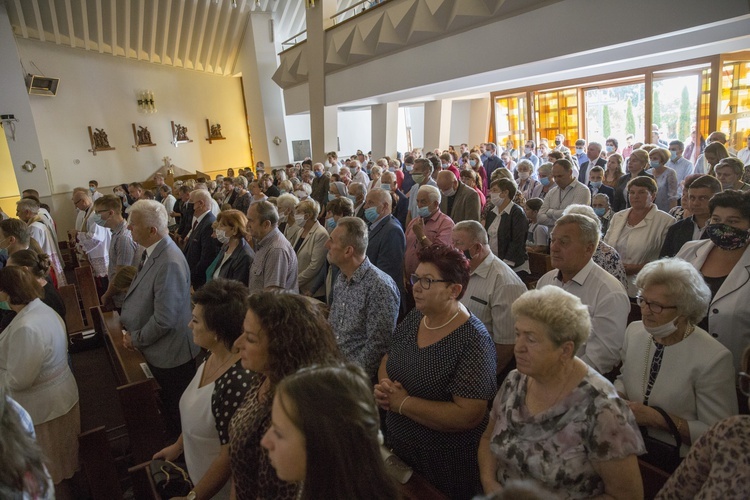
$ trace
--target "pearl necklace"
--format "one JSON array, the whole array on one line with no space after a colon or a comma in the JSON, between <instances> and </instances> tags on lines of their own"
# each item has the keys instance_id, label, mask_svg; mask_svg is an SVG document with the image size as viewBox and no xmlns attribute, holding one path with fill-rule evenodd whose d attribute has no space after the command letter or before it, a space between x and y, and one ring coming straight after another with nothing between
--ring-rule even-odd
<instances>
[{"instance_id":1,"label":"pearl necklace","mask_svg":"<svg viewBox=\"0 0 750 500\"><path fill-rule=\"evenodd\" d=\"M461 311L460 305L456 313L445 323L439 326L435 327L430 327L427 323L426 315L423 319L423 324L426 329L431 330L438 330L442 328L443 328L449 324L459 315Z\"/></svg>"}]
</instances>

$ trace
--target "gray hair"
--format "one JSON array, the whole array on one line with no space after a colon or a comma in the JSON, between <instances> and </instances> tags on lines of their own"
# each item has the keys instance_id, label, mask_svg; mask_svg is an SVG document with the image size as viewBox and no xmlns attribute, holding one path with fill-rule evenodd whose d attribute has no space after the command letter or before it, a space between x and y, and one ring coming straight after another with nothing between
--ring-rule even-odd
<instances>
[{"instance_id":1,"label":"gray hair","mask_svg":"<svg viewBox=\"0 0 750 500\"><path fill-rule=\"evenodd\" d=\"M299 203L299 199L293 194L289 193L285 193L277 197L276 204L281 212L286 212L294 209Z\"/></svg>"},{"instance_id":2,"label":"gray hair","mask_svg":"<svg viewBox=\"0 0 750 500\"><path fill-rule=\"evenodd\" d=\"M543 173L547 175L547 176L551 176L552 170L552 165L554 165L550 162L545 162L537 169L537 173Z\"/></svg>"},{"instance_id":3,"label":"gray hair","mask_svg":"<svg viewBox=\"0 0 750 500\"><path fill-rule=\"evenodd\" d=\"M590 218L595 221L599 228L600 233L601 231L601 221L597 215L592 207L588 205L578 204L573 204L566 207L563 211L563 216L570 214L578 214L583 215Z\"/></svg>"},{"instance_id":4,"label":"gray hair","mask_svg":"<svg viewBox=\"0 0 750 500\"><path fill-rule=\"evenodd\" d=\"M296 209L297 211L310 216L313 220L317 219L320 212L320 206L317 201L311 199L307 199L298 203Z\"/></svg>"},{"instance_id":5,"label":"gray hair","mask_svg":"<svg viewBox=\"0 0 750 500\"><path fill-rule=\"evenodd\" d=\"M240 186L244 189L246 189L248 185L248 181L246 177L242 176L235 177L232 181L235 186Z\"/></svg>"},{"instance_id":6,"label":"gray hair","mask_svg":"<svg viewBox=\"0 0 750 500\"><path fill-rule=\"evenodd\" d=\"M607 206L611 206L609 196L603 193L596 193L592 198L592 203L597 199L601 199L606 200Z\"/></svg>"},{"instance_id":7,"label":"gray hair","mask_svg":"<svg viewBox=\"0 0 750 500\"><path fill-rule=\"evenodd\" d=\"M431 203L437 202L439 205L441 201L441 192L437 187L427 184L420 187L417 194L420 192L426 192Z\"/></svg>"},{"instance_id":8,"label":"gray hair","mask_svg":"<svg viewBox=\"0 0 750 500\"><path fill-rule=\"evenodd\" d=\"M273 227L277 227L279 220L279 214L276 206L269 202L265 200L251 204L251 208L255 207L258 218L259 223L261 224L266 221L269 221Z\"/></svg>"},{"instance_id":9,"label":"gray hair","mask_svg":"<svg viewBox=\"0 0 750 500\"><path fill-rule=\"evenodd\" d=\"M355 196L357 196L356 195L355 191L360 192L363 198L367 195L367 190L366 186L362 183L356 182L351 182L348 187L349 194ZM353 188L357 188L356 190Z\"/></svg>"},{"instance_id":10,"label":"gray hair","mask_svg":"<svg viewBox=\"0 0 750 500\"><path fill-rule=\"evenodd\" d=\"M375 199L379 205L387 204L390 206L392 202L392 198L390 192L379 188L375 188L370 191L371 196L375 198Z\"/></svg>"},{"instance_id":11,"label":"gray hair","mask_svg":"<svg viewBox=\"0 0 750 500\"><path fill-rule=\"evenodd\" d=\"M602 147L601 143L593 141L592 141L587 144L590 146L592 146L596 148L601 152L603 148Z\"/></svg>"},{"instance_id":12,"label":"gray hair","mask_svg":"<svg viewBox=\"0 0 750 500\"><path fill-rule=\"evenodd\" d=\"M530 160L526 159L520 159L516 165L516 170L523 166L528 167L531 173L534 173L534 165Z\"/></svg>"},{"instance_id":13,"label":"gray hair","mask_svg":"<svg viewBox=\"0 0 750 500\"><path fill-rule=\"evenodd\" d=\"M158 235L163 237L168 234L168 215L166 209L163 204L154 200L149 200L143 199L135 202L129 211L131 219L134 215L138 215L141 219L142 223L148 227L152 227L156 229ZM210 195L207 202L210 203Z\"/></svg>"},{"instance_id":14,"label":"gray hair","mask_svg":"<svg viewBox=\"0 0 750 500\"><path fill-rule=\"evenodd\" d=\"M27 210L33 214L38 214L40 207L38 202L32 199L25 198L17 201L17 207L19 211L25 211Z\"/></svg>"},{"instance_id":15,"label":"gray hair","mask_svg":"<svg viewBox=\"0 0 750 500\"><path fill-rule=\"evenodd\" d=\"M396 180L396 177L394 173L389 171L384 171L381 177L381 184L387 183L389 184L395 180Z\"/></svg>"},{"instance_id":16,"label":"gray hair","mask_svg":"<svg viewBox=\"0 0 750 500\"><path fill-rule=\"evenodd\" d=\"M545 326L548 337L556 347L560 347L563 343L570 341L574 344L573 353L577 352L580 346L587 340L591 330L591 322L588 307L583 304L579 298L557 286L547 286L540 289L531 290L526 292L513 303L511 310L515 321L520 317L525 317L541 323Z\"/></svg>"},{"instance_id":17,"label":"gray hair","mask_svg":"<svg viewBox=\"0 0 750 500\"><path fill-rule=\"evenodd\" d=\"M348 196L348 190L346 186L343 182L339 181L335 181L330 184L334 186L335 186L337 190L339 196L343 196L344 197Z\"/></svg>"},{"instance_id":18,"label":"gray hair","mask_svg":"<svg viewBox=\"0 0 750 500\"><path fill-rule=\"evenodd\" d=\"M488 245L488 236L486 231L482 225L478 221L472 220L466 220L458 223L453 227L453 232L462 231L468 235L471 243L478 243L482 245Z\"/></svg>"},{"instance_id":19,"label":"gray hair","mask_svg":"<svg viewBox=\"0 0 750 500\"><path fill-rule=\"evenodd\" d=\"M344 246L349 246L353 247L356 256L361 256L365 255L368 244L368 229L364 221L358 217L343 217L338 220L337 225L345 231L341 237L341 241Z\"/></svg>"},{"instance_id":20,"label":"gray hair","mask_svg":"<svg viewBox=\"0 0 750 500\"><path fill-rule=\"evenodd\" d=\"M601 225L597 216L593 213L593 217L582 211L572 210L565 214L555 223L555 227L567 224L573 224L578 226L580 231L582 240L586 244L593 244L595 250L598 247L601 235Z\"/></svg>"},{"instance_id":21,"label":"gray hair","mask_svg":"<svg viewBox=\"0 0 750 500\"><path fill-rule=\"evenodd\" d=\"M195 201L199 200L203 201L209 211L210 210L212 197L210 193L205 189L201 188L197 188L191 192L191 196L194 202Z\"/></svg>"},{"instance_id":22,"label":"gray hair","mask_svg":"<svg viewBox=\"0 0 750 500\"><path fill-rule=\"evenodd\" d=\"M705 316L711 301L711 292L700 273L691 264L678 258L667 258L646 264L638 274L635 283L638 290L643 290L649 287L660 285L666 288L666 293L672 300L677 308L678 314L685 317L692 324L698 324Z\"/></svg>"}]
</instances>

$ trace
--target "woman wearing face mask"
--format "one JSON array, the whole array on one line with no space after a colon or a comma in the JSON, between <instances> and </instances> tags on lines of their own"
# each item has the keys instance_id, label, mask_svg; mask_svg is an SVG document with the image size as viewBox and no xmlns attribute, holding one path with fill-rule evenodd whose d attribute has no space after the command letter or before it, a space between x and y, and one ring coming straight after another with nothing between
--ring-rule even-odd
<instances>
[{"instance_id":1,"label":"woman wearing face mask","mask_svg":"<svg viewBox=\"0 0 750 500\"><path fill-rule=\"evenodd\" d=\"M739 371L741 353L750 345L750 257L748 246L750 238L750 193L730 190L714 195L709 202L710 219L705 231L710 239L687 242L676 256L692 264L702 275L711 292L711 303L708 309L708 316L699 325L730 350L734 358L735 369Z\"/></svg>"},{"instance_id":2,"label":"woman wearing face mask","mask_svg":"<svg viewBox=\"0 0 750 500\"><path fill-rule=\"evenodd\" d=\"M556 185L552 175L552 163L546 162L541 165L537 171L537 175L539 183L532 191L532 197L544 199L547 193Z\"/></svg>"},{"instance_id":3,"label":"woman wearing face mask","mask_svg":"<svg viewBox=\"0 0 750 500\"><path fill-rule=\"evenodd\" d=\"M300 200L295 196L291 194L282 194L277 198L276 203L280 217L278 228L289 240L290 238L295 224L294 217L294 211Z\"/></svg>"},{"instance_id":4,"label":"woman wearing face mask","mask_svg":"<svg viewBox=\"0 0 750 500\"><path fill-rule=\"evenodd\" d=\"M491 183L489 204L494 206L487 215L483 224L488 234L489 244L493 253L501 259L517 273L522 275L530 272L527 253L525 244L528 231L528 220L524 211L521 207L513 202L517 189L514 181L504 178L499 178Z\"/></svg>"},{"instance_id":5,"label":"woman wearing face mask","mask_svg":"<svg viewBox=\"0 0 750 500\"><path fill-rule=\"evenodd\" d=\"M542 187L540 182L533 178L534 170L533 163L529 160L525 159L521 159L516 166L518 189L523 195L525 199L530 199L536 197L533 195L535 190L541 191Z\"/></svg>"},{"instance_id":6,"label":"woman wearing face mask","mask_svg":"<svg viewBox=\"0 0 750 500\"><path fill-rule=\"evenodd\" d=\"M323 268L326 261L327 252L325 245L329 235L317 220L320 210L318 203L314 200L309 199L299 203L296 208L294 214L295 223L289 236L289 240L293 247L297 256L298 268L298 281L300 293L324 300L325 294L325 288L316 278Z\"/></svg>"},{"instance_id":7,"label":"woman wearing face mask","mask_svg":"<svg viewBox=\"0 0 750 500\"><path fill-rule=\"evenodd\" d=\"M737 401L734 389L734 375L731 353L697 324L706 315L711 295L710 290L694 267L679 259L663 259L646 265L637 276L636 285L638 289L637 302L640 307L643 320L631 323L627 328L622 349L622 370L614 384L618 392L628 403L638 423L651 437L674 445L675 441L670 431L669 417L682 438L681 456L686 456L690 446L714 423L737 413ZM659 407L666 412L665 416L653 407Z\"/></svg>"},{"instance_id":8,"label":"woman wearing face mask","mask_svg":"<svg viewBox=\"0 0 750 500\"><path fill-rule=\"evenodd\" d=\"M668 150L664 148L654 148L649 153L649 163L650 169L646 171L653 175L657 183L658 189L657 195L654 202L661 211L668 212L676 206L679 198L678 193L678 181L676 171L666 165L670 158L670 154Z\"/></svg>"},{"instance_id":9,"label":"woman wearing face mask","mask_svg":"<svg viewBox=\"0 0 750 500\"><path fill-rule=\"evenodd\" d=\"M243 213L236 210L227 210L220 212L214 224L214 235L222 245L221 250L206 272L207 281L217 278L223 278L242 282L243 284L248 285L249 275L249 270L253 260L254 252L246 240L249 235L247 228L247 218Z\"/></svg>"},{"instance_id":10,"label":"woman wearing face mask","mask_svg":"<svg viewBox=\"0 0 750 500\"><path fill-rule=\"evenodd\" d=\"M479 188L481 189L483 194L487 197L488 191L488 182L487 174L479 154L477 153L470 153L468 163L469 167L475 172L476 172L479 178L478 183Z\"/></svg>"},{"instance_id":11,"label":"woman wearing face mask","mask_svg":"<svg viewBox=\"0 0 750 500\"><path fill-rule=\"evenodd\" d=\"M239 211L244 214L246 214L252 201L252 196L247 189L248 182L246 177L239 176L233 180L233 188L236 194L232 204L232 208Z\"/></svg>"}]
</instances>

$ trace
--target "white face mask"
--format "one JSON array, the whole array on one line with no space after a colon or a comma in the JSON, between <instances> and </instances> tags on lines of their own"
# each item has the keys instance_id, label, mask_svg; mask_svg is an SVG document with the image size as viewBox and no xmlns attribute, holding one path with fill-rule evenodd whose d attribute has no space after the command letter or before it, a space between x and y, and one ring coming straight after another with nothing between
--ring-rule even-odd
<instances>
[{"instance_id":1,"label":"white face mask","mask_svg":"<svg viewBox=\"0 0 750 500\"><path fill-rule=\"evenodd\" d=\"M519 178L522 180L527 180L530 176L531 175L527 172L519 172Z\"/></svg>"},{"instance_id":2,"label":"white face mask","mask_svg":"<svg viewBox=\"0 0 750 500\"><path fill-rule=\"evenodd\" d=\"M305 216L302 214L295 214L294 216L295 224L297 224L299 226L304 226L305 222L306 224Z\"/></svg>"},{"instance_id":3,"label":"white face mask","mask_svg":"<svg viewBox=\"0 0 750 500\"><path fill-rule=\"evenodd\" d=\"M646 331L653 337L657 339L661 339L665 338L674 333L677 329L676 322L676 318L674 321L655 327L650 327L643 324Z\"/></svg>"},{"instance_id":4,"label":"white face mask","mask_svg":"<svg viewBox=\"0 0 750 500\"><path fill-rule=\"evenodd\" d=\"M498 194L496 193L491 193L490 197L493 204L498 207L504 203L505 199Z\"/></svg>"},{"instance_id":5,"label":"white face mask","mask_svg":"<svg viewBox=\"0 0 750 500\"><path fill-rule=\"evenodd\" d=\"M221 243L223 244L227 244L229 242L230 238L223 229L216 229L215 231L217 240Z\"/></svg>"}]
</instances>

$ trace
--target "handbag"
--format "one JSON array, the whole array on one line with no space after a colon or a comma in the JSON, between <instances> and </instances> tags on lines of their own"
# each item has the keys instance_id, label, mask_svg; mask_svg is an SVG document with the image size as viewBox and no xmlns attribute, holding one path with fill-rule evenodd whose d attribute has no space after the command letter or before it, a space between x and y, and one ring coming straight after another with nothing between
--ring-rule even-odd
<instances>
[{"instance_id":1,"label":"handbag","mask_svg":"<svg viewBox=\"0 0 750 500\"><path fill-rule=\"evenodd\" d=\"M193 489L193 485L186 471L177 465L169 461L161 460L153 460L150 464L150 473L153 479L157 492L162 500L168 500L173 497L184 497Z\"/></svg>"},{"instance_id":2,"label":"handbag","mask_svg":"<svg viewBox=\"0 0 750 500\"><path fill-rule=\"evenodd\" d=\"M639 458L644 461L669 473L673 473L682 461L680 454L682 442L682 438L675 424L666 411L659 407L652 406L652 408L660 413L668 424L671 434L675 441L676 445L671 444L650 436L646 428L641 426L641 431L647 453Z\"/></svg>"}]
</instances>

